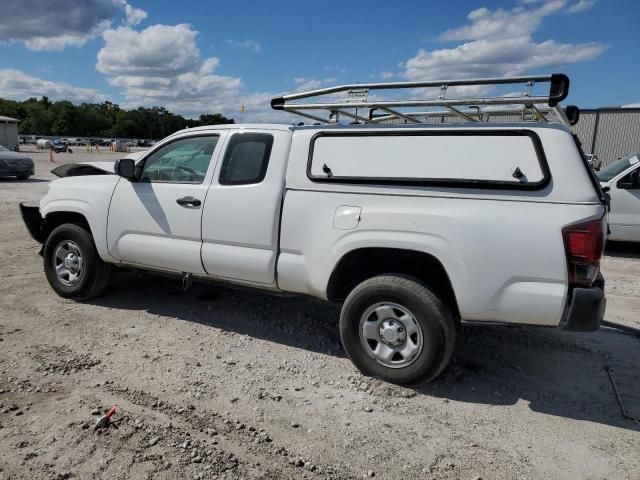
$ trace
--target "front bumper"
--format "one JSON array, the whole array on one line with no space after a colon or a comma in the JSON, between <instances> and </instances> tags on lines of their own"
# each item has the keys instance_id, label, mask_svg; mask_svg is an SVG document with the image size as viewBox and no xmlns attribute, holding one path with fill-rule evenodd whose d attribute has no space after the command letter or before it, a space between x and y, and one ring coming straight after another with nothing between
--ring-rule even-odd
<instances>
[{"instance_id":1,"label":"front bumper","mask_svg":"<svg viewBox=\"0 0 640 480\"><path fill-rule=\"evenodd\" d=\"M593 287L589 288L574 288L561 325L562 329L570 331L579 331L581 332L594 331L599 328L604 316L606 304L606 300L604 290L605 280L600 272Z\"/></svg>"},{"instance_id":2,"label":"front bumper","mask_svg":"<svg viewBox=\"0 0 640 480\"><path fill-rule=\"evenodd\" d=\"M9 168L5 167L0 168L0 176L15 176L30 175L30 176L35 174L33 165L32 167L16 168L12 168L14 167Z\"/></svg>"},{"instance_id":3,"label":"front bumper","mask_svg":"<svg viewBox=\"0 0 640 480\"><path fill-rule=\"evenodd\" d=\"M24 203L20 203L19 206L23 220L29 232L34 239L41 244L44 243L44 221L41 215L38 207L25 205Z\"/></svg>"}]
</instances>

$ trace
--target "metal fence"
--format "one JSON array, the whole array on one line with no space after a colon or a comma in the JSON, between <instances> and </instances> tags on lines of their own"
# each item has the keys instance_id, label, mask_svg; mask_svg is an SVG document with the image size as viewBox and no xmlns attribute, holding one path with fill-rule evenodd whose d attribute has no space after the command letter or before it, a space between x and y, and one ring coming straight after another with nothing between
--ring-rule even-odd
<instances>
[{"instance_id":1,"label":"metal fence","mask_svg":"<svg viewBox=\"0 0 640 480\"><path fill-rule=\"evenodd\" d=\"M599 109L586 109L581 111L580 120L573 128L583 144L583 148L586 153L595 153L603 162L603 167L619 158L635 152L640 151L640 108L601 108Z\"/></svg>"}]
</instances>

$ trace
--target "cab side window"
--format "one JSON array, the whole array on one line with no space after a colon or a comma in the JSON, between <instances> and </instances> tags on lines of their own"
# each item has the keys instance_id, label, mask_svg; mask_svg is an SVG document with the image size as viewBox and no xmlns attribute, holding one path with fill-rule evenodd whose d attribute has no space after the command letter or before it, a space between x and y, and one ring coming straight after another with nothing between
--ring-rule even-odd
<instances>
[{"instance_id":1,"label":"cab side window","mask_svg":"<svg viewBox=\"0 0 640 480\"><path fill-rule=\"evenodd\" d=\"M160 148L146 159L140 177L140 181L158 183L186 183L199 184L203 182L219 137L215 136L199 136L176 140Z\"/></svg>"},{"instance_id":2,"label":"cab side window","mask_svg":"<svg viewBox=\"0 0 640 480\"><path fill-rule=\"evenodd\" d=\"M224 158L219 177L219 183L222 185L242 185L259 183L265 178L273 142L273 135L262 133L236 133L231 138L227 147Z\"/></svg>"},{"instance_id":3,"label":"cab side window","mask_svg":"<svg viewBox=\"0 0 640 480\"><path fill-rule=\"evenodd\" d=\"M617 186L620 189L640 189L640 168L637 168L631 172L627 174L618 181Z\"/></svg>"}]
</instances>

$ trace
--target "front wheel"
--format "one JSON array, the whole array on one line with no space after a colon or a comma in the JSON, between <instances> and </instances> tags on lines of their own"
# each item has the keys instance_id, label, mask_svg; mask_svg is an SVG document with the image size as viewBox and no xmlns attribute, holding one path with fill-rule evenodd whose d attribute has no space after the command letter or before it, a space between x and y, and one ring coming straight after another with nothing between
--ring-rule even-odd
<instances>
[{"instance_id":1,"label":"front wheel","mask_svg":"<svg viewBox=\"0 0 640 480\"><path fill-rule=\"evenodd\" d=\"M455 342L455 324L450 310L428 287L415 279L399 275L382 275L368 279L357 286L346 299L341 312L340 327L342 342L346 352L357 368L364 374L397 384L412 385L429 382L437 377L446 366L451 356Z\"/></svg>"},{"instance_id":2,"label":"front wheel","mask_svg":"<svg viewBox=\"0 0 640 480\"><path fill-rule=\"evenodd\" d=\"M107 286L110 274L110 265L102 261L97 252L91 234L84 228L75 224L63 224L54 229L45 242L43 259L45 274L53 290L62 297L80 300L88 299L100 295Z\"/></svg>"}]
</instances>

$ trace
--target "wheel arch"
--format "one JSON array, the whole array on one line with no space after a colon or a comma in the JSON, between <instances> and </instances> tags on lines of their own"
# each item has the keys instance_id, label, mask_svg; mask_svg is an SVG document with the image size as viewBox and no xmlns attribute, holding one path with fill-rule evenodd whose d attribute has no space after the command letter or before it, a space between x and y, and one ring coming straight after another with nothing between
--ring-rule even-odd
<instances>
[{"instance_id":1,"label":"wheel arch","mask_svg":"<svg viewBox=\"0 0 640 480\"><path fill-rule=\"evenodd\" d=\"M86 229L91 235L95 243L95 238L88 220L84 214L73 211L54 211L47 214L44 218L42 236L42 237L46 243L46 240L54 229L63 224L68 223L74 224Z\"/></svg>"},{"instance_id":2,"label":"wheel arch","mask_svg":"<svg viewBox=\"0 0 640 480\"><path fill-rule=\"evenodd\" d=\"M459 318L459 311L458 302L448 273L443 264L437 257L423 251L409 249L385 247L362 247L350 251L343 255L335 266L329 278L326 289L326 297L332 301L342 301L356 285L371 277L384 274L403 274L414 278L426 284L450 307L453 314Z\"/></svg>"},{"instance_id":3,"label":"wheel arch","mask_svg":"<svg viewBox=\"0 0 640 480\"><path fill-rule=\"evenodd\" d=\"M43 234L44 242L53 229L64 223L71 223L79 225L86 229L91 235L97 250L102 260L110 262L117 261L109 254L106 243L106 234L108 203L105 205L97 204L81 200L57 199L47 199L46 196L40 204L40 213L43 219ZM73 179L78 177L69 177ZM57 180L62 181L67 179Z\"/></svg>"}]
</instances>

